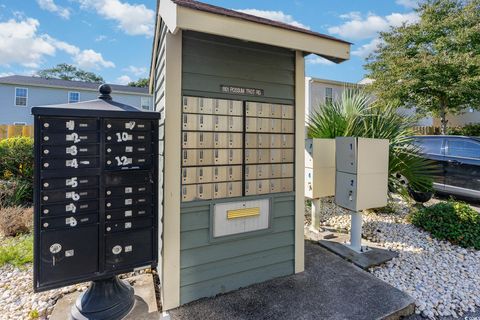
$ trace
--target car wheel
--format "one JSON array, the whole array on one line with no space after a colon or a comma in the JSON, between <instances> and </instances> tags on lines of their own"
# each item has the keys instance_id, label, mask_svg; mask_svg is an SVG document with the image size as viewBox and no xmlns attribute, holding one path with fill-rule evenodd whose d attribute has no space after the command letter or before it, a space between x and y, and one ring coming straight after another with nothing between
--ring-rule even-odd
<instances>
[{"instance_id":1,"label":"car wheel","mask_svg":"<svg viewBox=\"0 0 480 320\"><path fill-rule=\"evenodd\" d=\"M418 203L423 203L427 202L432 198L433 194L432 192L418 192L413 190L409 188L409 194L412 198L414 200Z\"/></svg>"}]
</instances>

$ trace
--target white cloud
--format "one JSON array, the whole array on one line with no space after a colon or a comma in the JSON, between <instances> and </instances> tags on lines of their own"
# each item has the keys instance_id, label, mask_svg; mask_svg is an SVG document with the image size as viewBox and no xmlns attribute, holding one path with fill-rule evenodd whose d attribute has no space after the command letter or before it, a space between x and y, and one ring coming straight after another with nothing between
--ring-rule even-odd
<instances>
[{"instance_id":1,"label":"white cloud","mask_svg":"<svg viewBox=\"0 0 480 320\"><path fill-rule=\"evenodd\" d=\"M306 58L306 62L307 64L320 65L334 65L335 63L331 61L316 55L310 55Z\"/></svg>"},{"instance_id":2,"label":"white cloud","mask_svg":"<svg viewBox=\"0 0 480 320\"><path fill-rule=\"evenodd\" d=\"M108 37L104 35L100 35L95 38L95 42L100 42L106 39Z\"/></svg>"},{"instance_id":3,"label":"white cloud","mask_svg":"<svg viewBox=\"0 0 480 320\"><path fill-rule=\"evenodd\" d=\"M407 8L417 8L418 6L418 0L395 0L396 4L403 6Z\"/></svg>"},{"instance_id":4,"label":"white cloud","mask_svg":"<svg viewBox=\"0 0 480 320\"><path fill-rule=\"evenodd\" d=\"M134 75L138 77L139 76L145 75L147 71L147 68L145 67L140 67L132 66L132 65L128 67L123 69L125 71L129 72Z\"/></svg>"},{"instance_id":5,"label":"white cloud","mask_svg":"<svg viewBox=\"0 0 480 320\"><path fill-rule=\"evenodd\" d=\"M362 57L360 58L365 58L375 51L382 42L379 38L374 38L373 40L366 44L353 51L352 50L352 55Z\"/></svg>"},{"instance_id":6,"label":"white cloud","mask_svg":"<svg viewBox=\"0 0 480 320\"><path fill-rule=\"evenodd\" d=\"M291 15L285 14L284 12L280 11L259 10L257 9L233 9L236 11L248 14L253 15L272 20L281 22L305 29L310 29L309 27L295 20L294 19Z\"/></svg>"},{"instance_id":7,"label":"white cloud","mask_svg":"<svg viewBox=\"0 0 480 320\"><path fill-rule=\"evenodd\" d=\"M37 0L38 5L43 9L57 14L61 17L65 19L69 19L70 17L70 10L66 8L57 5L54 1L55 0Z\"/></svg>"},{"instance_id":8,"label":"white cloud","mask_svg":"<svg viewBox=\"0 0 480 320\"><path fill-rule=\"evenodd\" d=\"M118 27L126 33L130 35L141 35L152 36L154 31L155 17L155 12L142 4L132 4L118 0L75 0L80 3L83 9L94 9L98 14L106 19L115 21L118 23Z\"/></svg>"},{"instance_id":9,"label":"white cloud","mask_svg":"<svg viewBox=\"0 0 480 320\"><path fill-rule=\"evenodd\" d=\"M108 68L115 67L115 64L113 62L105 60L101 54L90 49L80 51L74 58L75 63L81 68L92 70L93 69L97 70L103 68Z\"/></svg>"},{"instance_id":10,"label":"white cloud","mask_svg":"<svg viewBox=\"0 0 480 320\"><path fill-rule=\"evenodd\" d=\"M339 35L342 37L352 39L358 40L371 38L377 36L379 32L386 31L391 27L397 27L405 23L410 24L418 22L419 18L417 12L412 12L404 14L398 13L393 13L384 17L372 14L370 14L364 18L356 12L348 14L342 16L350 20L341 25L328 28L328 32Z\"/></svg>"},{"instance_id":11,"label":"white cloud","mask_svg":"<svg viewBox=\"0 0 480 320\"><path fill-rule=\"evenodd\" d=\"M121 76L116 79L116 83L122 85L126 85L131 82L132 82L132 79L127 75L123 75Z\"/></svg>"}]
</instances>

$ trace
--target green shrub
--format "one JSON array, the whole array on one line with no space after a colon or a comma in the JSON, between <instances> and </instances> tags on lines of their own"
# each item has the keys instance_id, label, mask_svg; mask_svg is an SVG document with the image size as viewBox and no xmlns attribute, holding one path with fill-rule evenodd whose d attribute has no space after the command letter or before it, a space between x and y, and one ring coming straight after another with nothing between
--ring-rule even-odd
<instances>
[{"instance_id":1,"label":"green shrub","mask_svg":"<svg viewBox=\"0 0 480 320\"><path fill-rule=\"evenodd\" d=\"M480 214L467 204L460 202L450 201L436 204L429 207L425 207L413 213L411 217L411 222L415 225L431 233L436 238L442 240L447 240L454 244L467 248L470 247L480 250Z\"/></svg>"},{"instance_id":2,"label":"green shrub","mask_svg":"<svg viewBox=\"0 0 480 320\"><path fill-rule=\"evenodd\" d=\"M450 128L448 132L449 135L453 135L474 136L480 136L480 123L472 123L468 124L463 127Z\"/></svg>"},{"instance_id":3,"label":"green shrub","mask_svg":"<svg viewBox=\"0 0 480 320\"><path fill-rule=\"evenodd\" d=\"M10 180L0 180L0 210L2 207L19 206L29 206L33 201L33 185L31 181L22 180L18 179L12 179Z\"/></svg>"},{"instance_id":4,"label":"green shrub","mask_svg":"<svg viewBox=\"0 0 480 320\"><path fill-rule=\"evenodd\" d=\"M33 260L33 235L23 235L13 238L9 238L5 239L0 242L0 267L7 263L11 264L18 267L22 266L27 263L31 263Z\"/></svg>"},{"instance_id":5,"label":"green shrub","mask_svg":"<svg viewBox=\"0 0 480 320\"><path fill-rule=\"evenodd\" d=\"M6 139L0 141L0 179L18 179L33 182L33 163L34 159L33 146L33 139L29 137L14 137Z\"/></svg>"}]
</instances>

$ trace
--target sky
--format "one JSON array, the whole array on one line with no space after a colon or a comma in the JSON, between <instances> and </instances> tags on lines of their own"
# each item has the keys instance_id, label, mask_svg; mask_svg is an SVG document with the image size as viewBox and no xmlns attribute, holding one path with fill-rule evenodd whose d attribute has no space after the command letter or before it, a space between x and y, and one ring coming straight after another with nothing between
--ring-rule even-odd
<instances>
[{"instance_id":1,"label":"sky","mask_svg":"<svg viewBox=\"0 0 480 320\"><path fill-rule=\"evenodd\" d=\"M156 0L0 0L0 77L15 74L32 75L41 69L51 67L59 63L72 64L82 69L100 74L108 83L125 84L143 77L148 77L153 39ZM280 21L353 42L351 59L338 65L313 55L306 57L306 72L308 76L345 82L357 82L363 79L365 75L364 65L366 56L373 51L379 42L378 32L387 31L390 27L417 21L419 16L414 12L417 0L242 0L205 0L204 2Z\"/></svg>"}]
</instances>

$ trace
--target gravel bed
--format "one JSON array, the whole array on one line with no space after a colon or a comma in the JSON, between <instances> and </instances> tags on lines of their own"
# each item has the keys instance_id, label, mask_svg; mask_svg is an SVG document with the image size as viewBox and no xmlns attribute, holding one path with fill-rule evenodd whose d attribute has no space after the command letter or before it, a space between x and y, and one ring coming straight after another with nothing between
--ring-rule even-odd
<instances>
[{"instance_id":1,"label":"gravel bed","mask_svg":"<svg viewBox=\"0 0 480 320\"><path fill-rule=\"evenodd\" d=\"M434 239L427 233L408 223L406 219L409 211L408 205L399 199L395 199L393 204L394 212L370 212L364 214L363 237L378 244L382 247L399 252L399 257L392 260L383 265L369 270L373 275L412 296L416 302L416 314L432 319L449 319L471 314L480 308L480 252L472 249L465 249L447 242ZM350 226L350 217L348 212L335 206L332 199L325 199L322 204L321 225L342 231L348 231ZM306 213L309 221L309 207Z\"/></svg>"}]
</instances>

